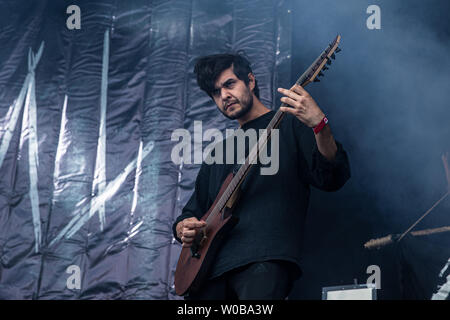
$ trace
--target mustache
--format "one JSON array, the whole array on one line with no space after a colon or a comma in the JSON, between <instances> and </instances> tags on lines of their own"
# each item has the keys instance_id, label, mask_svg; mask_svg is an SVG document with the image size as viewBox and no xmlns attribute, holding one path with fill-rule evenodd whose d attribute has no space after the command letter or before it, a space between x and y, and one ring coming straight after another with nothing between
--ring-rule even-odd
<instances>
[{"instance_id":1,"label":"mustache","mask_svg":"<svg viewBox=\"0 0 450 320\"><path fill-rule=\"evenodd\" d=\"M227 102L225 103L224 108L226 109L231 105L236 103L240 103L239 102L238 100L232 100L234 101Z\"/></svg>"}]
</instances>

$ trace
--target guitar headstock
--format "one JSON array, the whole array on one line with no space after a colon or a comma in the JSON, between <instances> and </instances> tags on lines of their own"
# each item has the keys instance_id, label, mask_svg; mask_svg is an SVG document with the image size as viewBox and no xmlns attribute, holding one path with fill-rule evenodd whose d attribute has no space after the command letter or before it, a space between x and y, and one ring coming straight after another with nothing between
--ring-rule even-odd
<instances>
[{"instance_id":1,"label":"guitar headstock","mask_svg":"<svg viewBox=\"0 0 450 320\"><path fill-rule=\"evenodd\" d=\"M298 80L296 84L300 84L303 87L312 82L320 82L319 77L325 75L321 72L329 69L327 65L331 65L332 62L335 58L335 54L342 50L338 47L342 36L338 35L334 40L321 54Z\"/></svg>"}]
</instances>

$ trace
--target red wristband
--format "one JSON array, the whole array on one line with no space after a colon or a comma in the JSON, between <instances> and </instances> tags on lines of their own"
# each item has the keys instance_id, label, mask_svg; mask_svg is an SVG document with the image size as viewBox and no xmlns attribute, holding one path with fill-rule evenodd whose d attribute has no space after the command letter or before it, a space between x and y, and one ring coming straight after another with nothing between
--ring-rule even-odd
<instances>
[{"instance_id":1,"label":"red wristband","mask_svg":"<svg viewBox=\"0 0 450 320\"><path fill-rule=\"evenodd\" d=\"M328 120L325 116L317 126L313 128L313 130L315 134L319 133L328 122Z\"/></svg>"}]
</instances>

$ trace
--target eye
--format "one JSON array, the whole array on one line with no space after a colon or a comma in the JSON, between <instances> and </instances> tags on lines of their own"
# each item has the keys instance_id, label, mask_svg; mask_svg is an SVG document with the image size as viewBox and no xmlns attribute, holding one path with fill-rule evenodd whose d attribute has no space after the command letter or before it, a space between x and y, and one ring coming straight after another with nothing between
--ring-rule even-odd
<instances>
[{"instance_id":1,"label":"eye","mask_svg":"<svg viewBox=\"0 0 450 320\"><path fill-rule=\"evenodd\" d=\"M227 88L232 88L234 86L235 82L236 81L231 80L227 82L226 82L224 86Z\"/></svg>"}]
</instances>

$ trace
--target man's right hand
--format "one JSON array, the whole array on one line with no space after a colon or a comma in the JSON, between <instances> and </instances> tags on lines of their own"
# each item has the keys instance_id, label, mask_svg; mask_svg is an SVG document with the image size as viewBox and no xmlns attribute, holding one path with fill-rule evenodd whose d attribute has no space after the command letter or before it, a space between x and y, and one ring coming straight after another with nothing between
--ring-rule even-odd
<instances>
[{"instance_id":1,"label":"man's right hand","mask_svg":"<svg viewBox=\"0 0 450 320\"><path fill-rule=\"evenodd\" d=\"M190 247L200 229L206 227L206 222L202 220L198 220L195 216L190 218L187 218L179 222L176 227L177 235L182 241L182 247Z\"/></svg>"}]
</instances>

